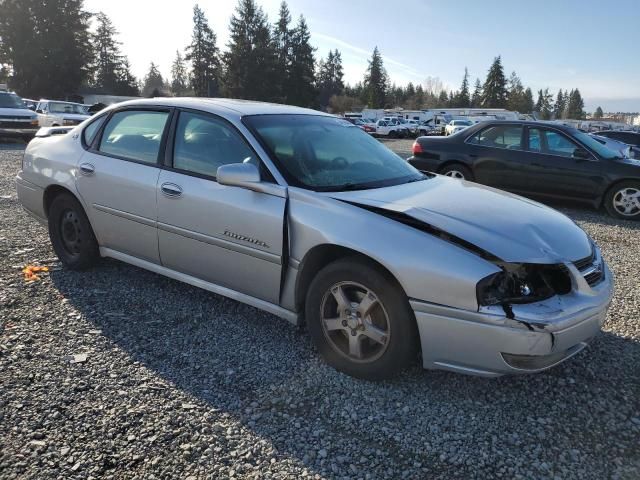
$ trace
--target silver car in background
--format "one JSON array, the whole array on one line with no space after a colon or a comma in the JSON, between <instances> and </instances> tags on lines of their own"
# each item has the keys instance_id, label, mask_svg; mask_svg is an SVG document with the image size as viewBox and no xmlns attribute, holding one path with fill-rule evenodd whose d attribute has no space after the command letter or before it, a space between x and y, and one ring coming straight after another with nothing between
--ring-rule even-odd
<instances>
[{"instance_id":1,"label":"silver car in background","mask_svg":"<svg viewBox=\"0 0 640 480\"><path fill-rule=\"evenodd\" d=\"M101 256L111 257L266 310L295 324L305 323L320 354L335 368L363 379L391 378L421 355L423 367L487 376L541 371L580 352L599 331L612 295L612 276L594 242L567 217L536 202L483 186L438 175L424 175L351 123L324 113L294 107L226 99L163 98L131 101L116 105L74 128L42 129L26 149L16 188L23 207L48 227L53 248L63 263L70 269L88 269Z\"/></svg>"}]
</instances>

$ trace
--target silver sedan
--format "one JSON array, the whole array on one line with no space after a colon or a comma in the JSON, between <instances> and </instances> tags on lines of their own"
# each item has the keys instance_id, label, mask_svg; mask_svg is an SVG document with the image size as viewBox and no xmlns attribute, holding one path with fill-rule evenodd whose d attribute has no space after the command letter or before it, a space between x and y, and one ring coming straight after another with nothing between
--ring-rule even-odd
<instances>
[{"instance_id":1,"label":"silver sedan","mask_svg":"<svg viewBox=\"0 0 640 480\"><path fill-rule=\"evenodd\" d=\"M113 106L76 127L43 128L27 147L16 185L23 208L48 226L53 249L67 268L81 270L94 266L100 257L111 257L258 307L307 328L320 354L335 368L363 379L390 378L420 357L424 367L486 376L542 371L574 355L598 334L612 296L613 278L593 241L566 216L535 202L477 184L418 171L351 123L324 113L294 107L226 99L165 99L135 100Z\"/></svg>"}]
</instances>

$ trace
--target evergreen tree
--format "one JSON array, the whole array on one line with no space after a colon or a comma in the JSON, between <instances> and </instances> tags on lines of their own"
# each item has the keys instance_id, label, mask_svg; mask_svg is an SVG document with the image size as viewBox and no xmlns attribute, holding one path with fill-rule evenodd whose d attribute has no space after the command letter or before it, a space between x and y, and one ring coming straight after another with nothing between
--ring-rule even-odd
<instances>
[{"instance_id":1,"label":"evergreen tree","mask_svg":"<svg viewBox=\"0 0 640 480\"><path fill-rule=\"evenodd\" d=\"M548 88L543 91L541 88L538 93L538 99L536 103L535 109L538 113L540 119L545 120L549 120L551 117L553 112L552 101L553 97L549 92Z\"/></svg>"},{"instance_id":2,"label":"evergreen tree","mask_svg":"<svg viewBox=\"0 0 640 480\"><path fill-rule=\"evenodd\" d=\"M230 40L228 44L228 50L224 56L226 71L224 84L228 96L236 98L252 99L266 101L277 100L279 91L276 79L276 49L271 37L270 27L266 16L261 8L256 5L255 0L239 0L236 10L230 21Z\"/></svg>"},{"instance_id":3,"label":"evergreen tree","mask_svg":"<svg viewBox=\"0 0 640 480\"><path fill-rule=\"evenodd\" d=\"M566 106L566 98L562 90L563 89L559 89L553 109L553 116L555 119L559 119L563 118L563 116Z\"/></svg>"},{"instance_id":4,"label":"evergreen tree","mask_svg":"<svg viewBox=\"0 0 640 480\"><path fill-rule=\"evenodd\" d=\"M507 103L507 95L506 82L500 56L495 58L489 70L488 74L483 87L483 93L482 106L486 108L505 108Z\"/></svg>"},{"instance_id":5,"label":"evergreen tree","mask_svg":"<svg viewBox=\"0 0 640 480\"><path fill-rule=\"evenodd\" d=\"M604 115L604 113L601 107L599 106L598 106L594 113L593 118L596 119L602 119Z\"/></svg>"},{"instance_id":6,"label":"evergreen tree","mask_svg":"<svg viewBox=\"0 0 640 480\"><path fill-rule=\"evenodd\" d=\"M10 85L24 96L33 97L63 98L67 95L76 93L83 82L90 79L90 66L92 59L92 51L88 26L90 14L83 10L83 0L3 0L0 5L0 63L10 64L12 73Z\"/></svg>"},{"instance_id":7,"label":"evergreen tree","mask_svg":"<svg viewBox=\"0 0 640 480\"><path fill-rule=\"evenodd\" d=\"M573 119L582 119L585 117L584 106L584 102L581 96L579 89L575 88L577 89L571 91L567 103L567 114L566 118Z\"/></svg>"},{"instance_id":8,"label":"evergreen tree","mask_svg":"<svg viewBox=\"0 0 640 480\"><path fill-rule=\"evenodd\" d=\"M164 88L164 80L157 66L154 62L151 62L149 70L147 74L144 79L144 83L143 87L142 92L144 96L161 96Z\"/></svg>"},{"instance_id":9,"label":"evergreen tree","mask_svg":"<svg viewBox=\"0 0 640 480\"><path fill-rule=\"evenodd\" d=\"M120 43L116 39L117 31L108 16L100 11L96 16L97 27L95 32L91 36L94 58L92 66L93 79L92 86L102 93L120 95L138 95L137 80L131 72L128 60L120 51Z\"/></svg>"},{"instance_id":10,"label":"evergreen tree","mask_svg":"<svg viewBox=\"0 0 640 480\"><path fill-rule=\"evenodd\" d=\"M366 101L369 108L385 108L388 80L388 76L383 64L382 57L376 45L374 50L365 75L364 82L364 89Z\"/></svg>"},{"instance_id":11,"label":"evergreen tree","mask_svg":"<svg viewBox=\"0 0 640 480\"><path fill-rule=\"evenodd\" d=\"M416 109L422 109L424 104L425 98L425 94L423 88L421 84L418 84L416 88L414 107Z\"/></svg>"},{"instance_id":12,"label":"evergreen tree","mask_svg":"<svg viewBox=\"0 0 640 480\"><path fill-rule=\"evenodd\" d=\"M217 96L218 94L220 63L219 52L216 43L216 36L210 27L207 18L203 12L196 3L193 10L193 27L191 44L187 46L185 59L191 63L191 85L196 96Z\"/></svg>"},{"instance_id":13,"label":"evergreen tree","mask_svg":"<svg viewBox=\"0 0 640 480\"><path fill-rule=\"evenodd\" d=\"M310 43L310 33L305 20L301 14L297 25L292 34L291 49L291 62L287 85L286 99L286 103L299 106L310 107L314 106L316 97L315 82L315 68L314 49Z\"/></svg>"},{"instance_id":14,"label":"evergreen tree","mask_svg":"<svg viewBox=\"0 0 640 480\"><path fill-rule=\"evenodd\" d=\"M471 99L469 87L469 76L467 67L465 67L465 71L462 82L461 87L456 97L455 103L456 103L455 107L461 107L466 108L471 106Z\"/></svg>"},{"instance_id":15,"label":"evergreen tree","mask_svg":"<svg viewBox=\"0 0 640 480\"><path fill-rule=\"evenodd\" d=\"M288 96L289 80L291 72L292 62L293 37L294 31L290 28L291 16L287 3L283 1L280 6L279 17L278 22L274 25L273 39L275 50L275 57L276 67L275 74L278 91L278 96L277 101L283 103L287 103Z\"/></svg>"},{"instance_id":16,"label":"evergreen tree","mask_svg":"<svg viewBox=\"0 0 640 480\"><path fill-rule=\"evenodd\" d=\"M343 72L342 61L340 52L336 49L335 51L330 51L325 61L321 59L318 65L317 81L318 89L318 98L320 106L325 109L328 106L330 98L335 95L341 95L345 89L343 78Z\"/></svg>"},{"instance_id":17,"label":"evergreen tree","mask_svg":"<svg viewBox=\"0 0 640 480\"><path fill-rule=\"evenodd\" d=\"M171 71L171 90L174 95L181 96L185 94L188 87L188 81L187 68L183 57L179 51L176 51L176 56L172 64Z\"/></svg>"},{"instance_id":18,"label":"evergreen tree","mask_svg":"<svg viewBox=\"0 0 640 480\"><path fill-rule=\"evenodd\" d=\"M437 108L444 108L448 107L449 97L449 96L446 90L441 90L437 101Z\"/></svg>"},{"instance_id":19,"label":"evergreen tree","mask_svg":"<svg viewBox=\"0 0 640 480\"><path fill-rule=\"evenodd\" d=\"M471 106L476 108L481 106L482 102L482 86L481 82L479 78L476 78L474 89L473 93L471 97Z\"/></svg>"},{"instance_id":20,"label":"evergreen tree","mask_svg":"<svg viewBox=\"0 0 640 480\"><path fill-rule=\"evenodd\" d=\"M525 95L525 90L520 79L514 70L511 75L508 82L507 103L507 107L509 110L523 113L528 112Z\"/></svg>"},{"instance_id":21,"label":"evergreen tree","mask_svg":"<svg viewBox=\"0 0 640 480\"><path fill-rule=\"evenodd\" d=\"M531 88L527 87L524 93L523 110L519 112L522 113L532 113L534 110L535 104L534 106L533 94Z\"/></svg>"}]
</instances>

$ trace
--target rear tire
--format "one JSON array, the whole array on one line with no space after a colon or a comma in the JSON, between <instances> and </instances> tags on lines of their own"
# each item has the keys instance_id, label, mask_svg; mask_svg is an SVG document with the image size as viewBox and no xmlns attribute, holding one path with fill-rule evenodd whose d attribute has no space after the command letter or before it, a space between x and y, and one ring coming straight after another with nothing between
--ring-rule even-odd
<instances>
[{"instance_id":1,"label":"rear tire","mask_svg":"<svg viewBox=\"0 0 640 480\"><path fill-rule=\"evenodd\" d=\"M615 218L630 220L640 220L640 182L636 181L623 181L610 188L607 192L604 199L604 205L609 215Z\"/></svg>"},{"instance_id":2,"label":"rear tire","mask_svg":"<svg viewBox=\"0 0 640 480\"><path fill-rule=\"evenodd\" d=\"M355 377L370 380L381 380L393 377L411 364L417 358L419 339L416 323L405 294L393 279L368 262L357 257L350 257L330 263L318 273L312 282L306 295L305 314L308 329L311 337L320 354L329 365L342 372Z\"/></svg>"},{"instance_id":3,"label":"rear tire","mask_svg":"<svg viewBox=\"0 0 640 480\"><path fill-rule=\"evenodd\" d=\"M73 270L83 270L89 268L95 264L99 258L99 251L98 244L91 226L82 206L74 197L68 194L59 194L52 202L49 209L48 222L50 240L57 256L65 266Z\"/></svg>"},{"instance_id":4,"label":"rear tire","mask_svg":"<svg viewBox=\"0 0 640 480\"><path fill-rule=\"evenodd\" d=\"M439 173L443 175L462 180L473 181L474 177L472 172L469 168L462 164L458 163L452 163L454 164L449 164L442 168Z\"/></svg>"},{"instance_id":5,"label":"rear tire","mask_svg":"<svg viewBox=\"0 0 640 480\"><path fill-rule=\"evenodd\" d=\"M388 136L393 139L397 138L397 132L393 130L389 132Z\"/></svg>"}]
</instances>

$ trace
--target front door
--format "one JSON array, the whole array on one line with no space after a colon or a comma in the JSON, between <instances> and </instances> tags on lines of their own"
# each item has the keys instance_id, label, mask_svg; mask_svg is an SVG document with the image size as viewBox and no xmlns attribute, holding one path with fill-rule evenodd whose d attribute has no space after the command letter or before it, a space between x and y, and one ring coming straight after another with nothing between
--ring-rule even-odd
<instances>
[{"instance_id":1,"label":"front door","mask_svg":"<svg viewBox=\"0 0 640 480\"><path fill-rule=\"evenodd\" d=\"M593 154L588 158L577 158L574 153L578 149L584 149L562 132L553 129L538 127L527 127L527 147L531 158L530 165L523 176L523 186L517 190L526 193L540 194L557 197L568 197L580 200L595 200L601 192L603 177L602 164Z\"/></svg>"},{"instance_id":2,"label":"front door","mask_svg":"<svg viewBox=\"0 0 640 480\"><path fill-rule=\"evenodd\" d=\"M100 245L158 264L159 258L156 222L157 217L156 190L160 170L158 162L170 112L166 110L124 110L113 113L107 122L100 138L93 141L93 145L80 157L76 182L79 193L87 207L87 212Z\"/></svg>"},{"instance_id":3,"label":"front door","mask_svg":"<svg viewBox=\"0 0 640 480\"><path fill-rule=\"evenodd\" d=\"M259 166L259 159L239 132L228 122L213 115L181 111L176 125L171 166L161 172L158 184L158 230L161 261L166 267L201 279L275 304L279 303L285 208L285 188L281 190L281 196L255 192L238 187L219 185L215 178L218 167L225 164L251 162Z\"/></svg>"}]
</instances>

